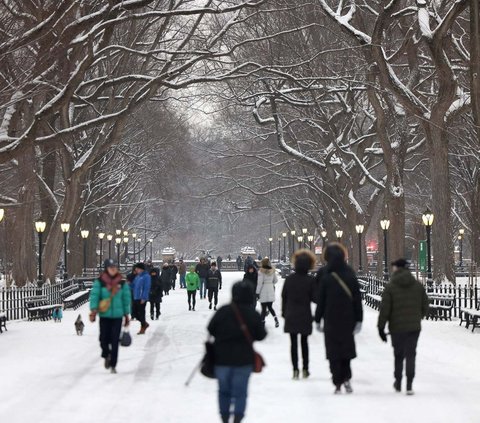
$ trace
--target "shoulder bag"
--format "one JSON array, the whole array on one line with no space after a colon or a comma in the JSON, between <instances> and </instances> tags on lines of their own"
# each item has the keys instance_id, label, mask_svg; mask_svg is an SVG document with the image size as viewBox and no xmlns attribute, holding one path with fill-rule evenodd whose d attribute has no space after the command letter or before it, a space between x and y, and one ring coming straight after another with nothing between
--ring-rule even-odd
<instances>
[{"instance_id":1,"label":"shoulder bag","mask_svg":"<svg viewBox=\"0 0 480 423\"><path fill-rule=\"evenodd\" d=\"M336 272L332 272L331 274L334 278L339 284L344 291L351 300L353 300L353 296L351 291L346 283L341 278Z\"/></svg>"}]
</instances>

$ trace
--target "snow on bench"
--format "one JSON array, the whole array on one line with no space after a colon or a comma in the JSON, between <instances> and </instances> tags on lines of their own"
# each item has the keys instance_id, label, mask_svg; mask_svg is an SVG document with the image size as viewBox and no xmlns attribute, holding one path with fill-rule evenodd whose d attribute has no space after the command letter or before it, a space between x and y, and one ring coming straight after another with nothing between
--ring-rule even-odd
<instances>
[{"instance_id":1,"label":"snow on bench","mask_svg":"<svg viewBox=\"0 0 480 423\"><path fill-rule=\"evenodd\" d=\"M90 290L85 290L87 291L80 291L74 294L73 294L63 300L66 302L67 301L73 301L84 296L84 295L88 294Z\"/></svg>"},{"instance_id":2,"label":"snow on bench","mask_svg":"<svg viewBox=\"0 0 480 423\"><path fill-rule=\"evenodd\" d=\"M91 289L87 289L87 290L77 292L64 299L64 301L65 309L70 308L76 309L88 301L89 295Z\"/></svg>"}]
</instances>

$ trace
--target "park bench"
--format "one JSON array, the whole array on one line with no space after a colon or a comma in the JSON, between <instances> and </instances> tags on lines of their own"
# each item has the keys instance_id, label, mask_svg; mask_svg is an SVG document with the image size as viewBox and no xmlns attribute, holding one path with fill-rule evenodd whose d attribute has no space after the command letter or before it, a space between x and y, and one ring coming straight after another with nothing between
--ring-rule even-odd
<instances>
[{"instance_id":1,"label":"park bench","mask_svg":"<svg viewBox=\"0 0 480 423\"><path fill-rule=\"evenodd\" d=\"M88 290L77 292L63 299L65 309L71 308L75 310L76 309L87 302L89 298L90 290L91 289L86 289Z\"/></svg>"},{"instance_id":2,"label":"park bench","mask_svg":"<svg viewBox=\"0 0 480 423\"><path fill-rule=\"evenodd\" d=\"M430 293L428 294L429 302L429 310L427 318L434 320L451 320L455 299L454 295L450 294Z\"/></svg>"},{"instance_id":3,"label":"park bench","mask_svg":"<svg viewBox=\"0 0 480 423\"><path fill-rule=\"evenodd\" d=\"M375 309L379 311L382 299L382 298L380 295L370 294L366 294L365 298L366 304Z\"/></svg>"},{"instance_id":4,"label":"park bench","mask_svg":"<svg viewBox=\"0 0 480 423\"><path fill-rule=\"evenodd\" d=\"M474 332L475 328L480 326L480 300L474 308L460 308L460 327L465 320L466 324L466 329L469 329L470 324L472 327L472 332Z\"/></svg>"},{"instance_id":5,"label":"park bench","mask_svg":"<svg viewBox=\"0 0 480 423\"><path fill-rule=\"evenodd\" d=\"M7 320L7 316L6 313L0 313L0 333L3 333L3 330L4 328L6 332L7 330L6 324Z\"/></svg>"},{"instance_id":6,"label":"park bench","mask_svg":"<svg viewBox=\"0 0 480 423\"><path fill-rule=\"evenodd\" d=\"M30 297L25 300L25 307L27 311L29 321L38 320L48 320L52 318L52 314L55 308L62 307L62 304L48 304L48 298L45 296L39 296L35 297Z\"/></svg>"}]
</instances>

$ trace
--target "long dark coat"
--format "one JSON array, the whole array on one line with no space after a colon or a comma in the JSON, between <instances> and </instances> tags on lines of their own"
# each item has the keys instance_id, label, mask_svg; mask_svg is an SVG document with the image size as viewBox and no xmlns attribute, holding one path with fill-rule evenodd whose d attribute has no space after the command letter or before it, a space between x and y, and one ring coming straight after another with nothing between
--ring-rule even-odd
<instances>
[{"instance_id":1,"label":"long dark coat","mask_svg":"<svg viewBox=\"0 0 480 423\"><path fill-rule=\"evenodd\" d=\"M163 267L162 270L160 277L161 283L164 291L167 292L171 289L171 272L169 267L167 266L168 267Z\"/></svg>"},{"instance_id":2,"label":"long dark coat","mask_svg":"<svg viewBox=\"0 0 480 423\"><path fill-rule=\"evenodd\" d=\"M152 268L150 271L151 281L150 298L150 302L152 302L157 303L162 302L163 292L163 287L162 283L160 279L160 270L157 268Z\"/></svg>"},{"instance_id":3,"label":"long dark coat","mask_svg":"<svg viewBox=\"0 0 480 423\"><path fill-rule=\"evenodd\" d=\"M356 357L356 353L355 342L353 332L356 323L363 321L363 312L359 285L354 271L347 264L343 263L334 268L328 267L319 273L319 281L318 304L315 316L315 320L318 324L323 318L324 322L324 330L327 359L332 360L339 360L352 359ZM336 272L348 287L352 295L351 299L337 280L332 276L331 272Z\"/></svg>"},{"instance_id":4,"label":"long dark coat","mask_svg":"<svg viewBox=\"0 0 480 423\"><path fill-rule=\"evenodd\" d=\"M312 331L313 315L312 316L311 304L314 300L314 278L307 274L295 273L287 277L285 281L282 293L282 315L285 319L285 325L284 330L286 333L307 335L311 335Z\"/></svg>"}]
</instances>

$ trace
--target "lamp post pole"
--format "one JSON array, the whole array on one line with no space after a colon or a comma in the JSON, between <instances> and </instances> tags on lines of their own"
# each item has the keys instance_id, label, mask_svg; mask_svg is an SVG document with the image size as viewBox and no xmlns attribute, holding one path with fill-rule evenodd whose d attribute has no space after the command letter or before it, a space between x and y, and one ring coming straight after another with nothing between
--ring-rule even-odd
<instances>
[{"instance_id":1,"label":"lamp post pole","mask_svg":"<svg viewBox=\"0 0 480 423\"><path fill-rule=\"evenodd\" d=\"M283 256L284 254L284 260L286 260L286 243L287 235L289 235L285 232L282 233L284 247L283 254L284 252Z\"/></svg>"},{"instance_id":2,"label":"lamp post pole","mask_svg":"<svg viewBox=\"0 0 480 423\"><path fill-rule=\"evenodd\" d=\"M46 227L46 222L38 221L40 222L35 222L35 227L37 231L38 235L39 250L38 265L38 282L40 286L43 281L42 265L43 243L43 232L45 231Z\"/></svg>"},{"instance_id":3,"label":"lamp post pole","mask_svg":"<svg viewBox=\"0 0 480 423\"><path fill-rule=\"evenodd\" d=\"M298 236L297 241L298 239L298 249L301 249L303 244L303 240L304 240L303 236L299 235L301 236Z\"/></svg>"},{"instance_id":4,"label":"lamp post pole","mask_svg":"<svg viewBox=\"0 0 480 423\"><path fill-rule=\"evenodd\" d=\"M321 232L322 244L322 250L324 250L326 245L327 235L328 234L326 230L322 230Z\"/></svg>"},{"instance_id":5,"label":"lamp post pole","mask_svg":"<svg viewBox=\"0 0 480 423\"><path fill-rule=\"evenodd\" d=\"M83 273L84 277L86 275L87 265L87 240L89 235L89 231L87 230L81 230L81 236L83 239Z\"/></svg>"},{"instance_id":6,"label":"lamp post pole","mask_svg":"<svg viewBox=\"0 0 480 423\"><path fill-rule=\"evenodd\" d=\"M107 234L108 247L109 255L109 259L113 258L112 257L112 245L113 235L109 234L108 236Z\"/></svg>"},{"instance_id":7,"label":"lamp post pole","mask_svg":"<svg viewBox=\"0 0 480 423\"><path fill-rule=\"evenodd\" d=\"M337 230L336 232L337 242L340 243L341 243L341 240L343 235L343 231L341 230Z\"/></svg>"},{"instance_id":8,"label":"lamp post pole","mask_svg":"<svg viewBox=\"0 0 480 423\"><path fill-rule=\"evenodd\" d=\"M380 224L383 231L384 241L384 269L383 276L385 281L388 281L389 277L388 260L388 230L390 226L390 220L386 219L381 220Z\"/></svg>"},{"instance_id":9,"label":"lamp post pole","mask_svg":"<svg viewBox=\"0 0 480 423\"><path fill-rule=\"evenodd\" d=\"M280 264L281 260L281 237L278 237L278 261Z\"/></svg>"},{"instance_id":10,"label":"lamp post pole","mask_svg":"<svg viewBox=\"0 0 480 423\"><path fill-rule=\"evenodd\" d=\"M295 251L295 235L296 231L294 230L291 231L292 241L292 248L291 246L292 253L292 257Z\"/></svg>"},{"instance_id":11,"label":"lamp post pole","mask_svg":"<svg viewBox=\"0 0 480 423\"><path fill-rule=\"evenodd\" d=\"M100 270L102 268L103 254L103 240L105 236L105 233L102 232L98 234L98 237L100 242L99 259L99 266Z\"/></svg>"},{"instance_id":12,"label":"lamp post pole","mask_svg":"<svg viewBox=\"0 0 480 423\"><path fill-rule=\"evenodd\" d=\"M460 269L463 269L463 237L464 239L465 228L464 230L463 228L459 230L459 235L458 240L459 238L459 265Z\"/></svg>"},{"instance_id":13,"label":"lamp post pole","mask_svg":"<svg viewBox=\"0 0 480 423\"><path fill-rule=\"evenodd\" d=\"M356 225L356 229L358 236L358 241L359 259L359 263L358 272L361 273L363 272L362 261L362 235L364 231L364 225Z\"/></svg>"},{"instance_id":14,"label":"lamp post pole","mask_svg":"<svg viewBox=\"0 0 480 423\"><path fill-rule=\"evenodd\" d=\"M125 248L125 263L127 266L128 258L128 246L129 240L128 236L125 236L123 239L124 244Z\"/></svg>"},{"instance_id":15,"label":"lamp post pole","mask_svg":"<svg viewBox=\"0 0 480 423\"><path fill-rule=\"evenodd\" d=\"M150 246L150 258L153 262L153 239L151 239L149 240Z\"/></svg>"},{"instance_id":16,"label":"lamp post pole","mask_svg":"<svg viewBox=\"0 0 480 423\"><path fill-rule=\"evenodd\" d=\"M120 238L116 238L115 241L117 248L117 265L120 266L120 250L122 239Z\"/></svg>"},{"instance_id":17,"label":"lamp post pole","mask_svg":"<svg viewBox=\"0 0 480 423\"><path fill-rule=\"evenodd\" d=\"M132 234L133 242L133 262L136 263L136 240L137 234L135 233ZM140 258L139 259L140 261Z\"/></svg>"},{"instance_id":18,"label":"lamp post pole","mask_svg":"<svg viewBox=\"0 0 480 423\"><path fill-rule=\"evenodd\" d=\"M272 250L273 238L271 237L269 237L269 257L271 261L272 259Z\"/></svg>"},{"instance_id":19,"label":"lamp post pole","mask_svg":"<svg viewBox=\"0 0 480 423\"><path fill-rule=\"evenodd\" d=\"M68 233L70 229L70 224L66 223L62 223L61 225L61 229L63 233L64 248L64 252L63 273L63 278L64 280L68 279L68 266L67 262L68 256L67 246L68 240Z\"/></svg>"},{"instance_id":20,"label":"lamp post pole","mask_svg":"<svg viewBox=\"0 0 480 423\"><path fill-rule=\"evenodd\" d=\"M427 285L429 290L433 290L433 278L432 269L431 246L431 231L434 219L433 213L427 208L425 212L422 217L423 222L426 229L427 243Z\"/></svg>"}]
</instances>

